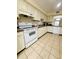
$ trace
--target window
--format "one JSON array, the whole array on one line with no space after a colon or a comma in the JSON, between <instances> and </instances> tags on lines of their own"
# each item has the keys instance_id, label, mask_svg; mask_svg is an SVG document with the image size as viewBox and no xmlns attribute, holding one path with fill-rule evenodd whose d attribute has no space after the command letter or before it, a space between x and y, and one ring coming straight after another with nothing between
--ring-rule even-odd
<instances>
[{"instance_id":1,"label":"window","mask_svg":"<svg viewBox=\"0 0 79 59\"><path fill-rule=\"evenodd\" d=\"M59 21L56 20L54 25L57 26L59 26Z\"/></svg>"},{"instance_id":2,"label":"window","mask_svg":"<svg viewBox=\"0 0 79 59\"><path fill-rule=\"evenodd\" d=\"M59 20L58 21L62 19L58 18L55 20Z\"/></svg>"}]
</instances>

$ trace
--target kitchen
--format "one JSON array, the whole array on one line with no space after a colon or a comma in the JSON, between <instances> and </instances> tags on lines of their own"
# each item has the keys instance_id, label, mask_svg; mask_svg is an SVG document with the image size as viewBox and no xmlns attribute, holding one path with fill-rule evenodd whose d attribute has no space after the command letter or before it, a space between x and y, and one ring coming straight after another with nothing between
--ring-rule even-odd
<instances>
[{"instance_id":1,"label":"kitchen","mask_svg":"<svg viewBox=\"0 0 79 59\"><path fill-rule=\"evenodd\" d=\"M61 49L62 45L61 47L62 41L62 7L61 3L62 5L62 0L17 0L17 59L61 59L62 54L60 53L62 53L61 51L62 47Z\"/></svg>"}]
</instances>

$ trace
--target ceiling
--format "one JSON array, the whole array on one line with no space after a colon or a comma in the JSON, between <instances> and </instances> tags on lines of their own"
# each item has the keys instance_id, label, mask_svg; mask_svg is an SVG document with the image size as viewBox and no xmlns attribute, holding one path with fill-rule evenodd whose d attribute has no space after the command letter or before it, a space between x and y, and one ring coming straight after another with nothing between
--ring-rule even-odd
<instances>
[{"instance_id":1,"label":"ceiling","mask_svg":"<svg viewBox=\"0 0 79 59\"><path fill-rule=\"evenodd\" d=\"M62 2L62 0L25 0L32 4L37 5L37 6L48 14L53 14L57 12L55 11L61 11L62 10L62 6L61 5L58 9L57 6L57 4L60 2Z\"/></svg>"}]
</instances>

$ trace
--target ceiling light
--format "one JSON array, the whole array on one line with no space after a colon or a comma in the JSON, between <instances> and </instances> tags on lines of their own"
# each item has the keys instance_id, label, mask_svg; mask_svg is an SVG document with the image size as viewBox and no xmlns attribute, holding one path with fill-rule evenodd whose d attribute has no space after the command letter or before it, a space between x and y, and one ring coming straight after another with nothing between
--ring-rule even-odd
<instances>
[{"instance_id":1,"label":"ceiling light","mask_svg":"<svg viewBox=\"0 0 79 59\"><path fill-rule=\"evenodd\" d=\"M61 6L61 2L57 4L57 7L60 7Z\"/></svg>"}]
</instances>

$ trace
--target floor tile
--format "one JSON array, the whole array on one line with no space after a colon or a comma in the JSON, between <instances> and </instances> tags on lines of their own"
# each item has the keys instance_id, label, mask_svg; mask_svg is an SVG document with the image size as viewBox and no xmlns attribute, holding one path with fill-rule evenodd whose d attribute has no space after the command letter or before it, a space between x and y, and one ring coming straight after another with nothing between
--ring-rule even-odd
<instances>
[{"instance_id":1,"label":"floor tile","mask_svg":"<svg viewBox=\"0 0 79 59\"><path fill-rule=\"evenodd\" d=\"M30 47L34 48L38 47L38 44L35 43Z\"/></svg>"},{"instance_id":2,"label":"floor tile","mask_svg":"<svg viewBox=\"0 0 79 59\"><path fill-rule=\"evenodd\" d=\"M50 54L48 59L58 59L56 58L51 54Z\"/></svg>"},{"instance_id":3,"label":"floor tile","mask_svg":"<svg viewBox=\"0 0 79 59\"><path fill-rule=\"evenodd\" d=\"M43 50L40 54L40 56L44 59L48 59L48 57L50 53L49 53L45 50Z\"/></svg>"},{"instance_id":4,"label":"floor tile","mask_svg":"<svg viewBox=\"0 0 79 59\"><path fill-rule=\"evenodd\" d=\"M40 44L36 44L42 47L44 47L46 45L42 42L38 43Z\"/></svg>"},{"instance_id":5,"label":"floor tile","mask_svg":"<svg viewBox=\"0 0 79 59\"><path fill-rule=\"evenodd\" d=\"M43 48L50 53L52 47L48 45Z\"/></svg>"},{"instance_id":6,"label":"floor tile","mask_svg":"<svg viewBox=\"0 0 79 59\"><path fill-rule=\"evenodd\" d=\"M51 54L58 58L60 58L60 54L61 55L59 51L58 51L53 48L52 47Z\"/></svg>"},{"instance_id":7,"label":"floor tile","mask_svg":"<svg viewBox=\"0 0 79 59\"><path fill-rule=\"evenodd\" d=\"M35 43L38 45L41 43L39 40Z\"/></svg>"},{"instance_id":8,"label":"floor tile","mask_svg":"<svg viewBox=\"0 0 79 59\"><path fill-rule=\"evenodd\" d=\"M24 50L26 55L29 56L33 51L33 50L30 46L29 48Z\"/></svg>"},{"instance_id":9,"label":"floor tile","mask_svg":"<svg viewBox=\"0 0 79 59\"><path fill-rule=\"evenodd\" d=\"M40 56L38 56L37 59L44 59Z\"/></svg>"},{"instance_id":10,"label":"floor tile","mask_svg":"<svg viewBox=\"0 0 79 59\"><path fill-rule=\"evenodd\" d=\"M26 53L22 52L21 53L17 55L17 59L28 59L28 57L24 54Z\"/></svg>"},{"instance_id":11,"label":"floor tile","mask_svg":"<svg viewBox=\"0 0 79 59\"><path fill-rule=\"evenodd\" d=\"M28 59L41 59L41 58L35 51L31 53L28 57Z\"/></svg>"},{"instance_id":12,"label":"floor tile","mask_svg":"<svg viewBox=\"0 0 79 59\"><path fill-rule=\"evenodd\" d=\"M40 54L43 48L39 46L35 48L32 48L39 54Z\"/></svg>"}]
</instances>

